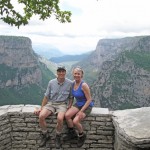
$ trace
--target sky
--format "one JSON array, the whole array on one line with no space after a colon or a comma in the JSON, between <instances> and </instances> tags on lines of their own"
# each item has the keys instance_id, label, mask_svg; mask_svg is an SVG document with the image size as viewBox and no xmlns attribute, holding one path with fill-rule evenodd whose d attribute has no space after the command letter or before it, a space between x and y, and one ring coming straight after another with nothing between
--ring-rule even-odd
<instances>
[{"instance_id":1,"label":"sky","mask_svg":"<svg viewBox=\"0 0 150 150\"><path fill-rule=\"evenodd\" d=\"M43 52L48 50L57 49L66 54L79 54L88 52L96 49L97 44L100 39L120 38L132 36L150 35L150 10L149 8L150 4L150 0L60 0L60 5L59 5L62 10L67 10L72 12L71 23L61 23L54 19L54 17L44 21L39 20L37 16L32 18L27 26L22 26L18 29L17 27L8 25L0 20L0 35L9 35L22 36L29 37L32 41L32 45L42 47L46 47L49 49L43 49ZM16 4L16 8L21 11L19 4Z\"/></svg>"}]
</instances>

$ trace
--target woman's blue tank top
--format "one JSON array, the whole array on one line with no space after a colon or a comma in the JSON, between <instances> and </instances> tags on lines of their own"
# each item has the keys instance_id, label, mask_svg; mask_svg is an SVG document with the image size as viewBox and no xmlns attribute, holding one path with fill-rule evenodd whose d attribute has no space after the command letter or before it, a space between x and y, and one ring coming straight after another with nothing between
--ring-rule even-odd
<instances>
[{"instance_id":1,"label":"woman's blue tank top","mask_svg":"<svg viewBox=\"0 0 150 150\"><path fill-rule=\"evenodd\" d=\"M87 99L86 98L84 93L82 89L82 85L83 81L82 81L79 86L77 90L74 90L74 84L76 83L73 83L72 94L74 98L75 96L76 101L76 105L80 107L81 107L85 104ZM91 108L93 106L93 102L91 102L90 104Z\"/></svg>"}]
</instances>

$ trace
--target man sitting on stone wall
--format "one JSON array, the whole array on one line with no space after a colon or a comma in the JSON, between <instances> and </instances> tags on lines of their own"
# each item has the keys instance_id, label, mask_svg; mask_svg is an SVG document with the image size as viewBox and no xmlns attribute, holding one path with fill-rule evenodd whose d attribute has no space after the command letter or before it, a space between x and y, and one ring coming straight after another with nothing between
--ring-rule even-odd
<instances>
[{"instance_id":1,"label":"man sitting on stone wall","mask_svg":"<svg viewBox=\"0 0 150 150\"><path fill-rule=\"evenodd\" d=\"M50 115L57 113L57 120L56 131L55 144L56 148L60 148L61 146L61 135L63 126L63 122L66 110L67 110L67 105L68 103L68 108L71 107L72 103L72 96L71 91L72 85L72 81L68 79L65 77L66 73L66 68L63 66L59 66L57 69L57 78L53 79L49 81L47 89L45 95L43 99L42 104L40 109L37 109L33 112L37 115L39 115L39 122L42 132L42 137L40 145L40 147L44 147L42 146L46 145L47 139L48 141L50 137L48 131L46 121L45 119Z\"/></svg>"}]
</instances>

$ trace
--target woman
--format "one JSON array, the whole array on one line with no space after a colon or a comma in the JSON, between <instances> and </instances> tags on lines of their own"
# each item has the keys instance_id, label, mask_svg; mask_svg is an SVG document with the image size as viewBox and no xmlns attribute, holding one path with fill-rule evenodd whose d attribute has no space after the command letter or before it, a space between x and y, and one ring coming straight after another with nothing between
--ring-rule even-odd
<instances>
[{"instance_id":1,"label":"woman","mask_svg":"<svg viewBox=\"0 0 150 150\"><path fill-rule=\"evenodd\" d=\"M76 100L75 104L70 108L67 111L65 115L66 121L69 129L68 130L68 139L72 139L76 137L76 133L74 129L75 126L78 132L78 137L77 146L80 147L83 145L86 138L86 134L84 132L83 127L81 123L82 120L91 112L93 105L93 104L90 92L89 86L82 80L83 76L83 70L79 67L77 67L73 69L73 74L74 80L73 84L72 93L73 96Z\"/></svg>"}]
</instances>

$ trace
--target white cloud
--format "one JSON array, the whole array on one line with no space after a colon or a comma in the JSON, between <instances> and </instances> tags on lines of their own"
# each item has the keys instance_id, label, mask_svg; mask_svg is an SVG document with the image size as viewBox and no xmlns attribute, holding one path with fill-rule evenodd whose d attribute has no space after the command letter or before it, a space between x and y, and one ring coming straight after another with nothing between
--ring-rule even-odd
<instances>
[{"instance_id":1,"label":"white cloud","mask_svg":"<svg viewBox=\"0 0 150 150\"><path fill-rule=\"evenodd\" d=\"M52 47L55 47L66 53L78 53L90 51L95 49L98 41L102 38L113 38L130 36L145 35L150 35L150 18L149 20L150 8L149 10L150 0L74 0L76 1L70 0L60 0L60 5L62 9L72 11L72 23L61 24L53 18L50 19L43 22L38 20L37 17L33 17L28 26L22 27L18 30L16 27L12 27L0 21L0 35L15 35L26 36L31 38L33 44L48 44Z\"/></svg>"}]
</instances>

